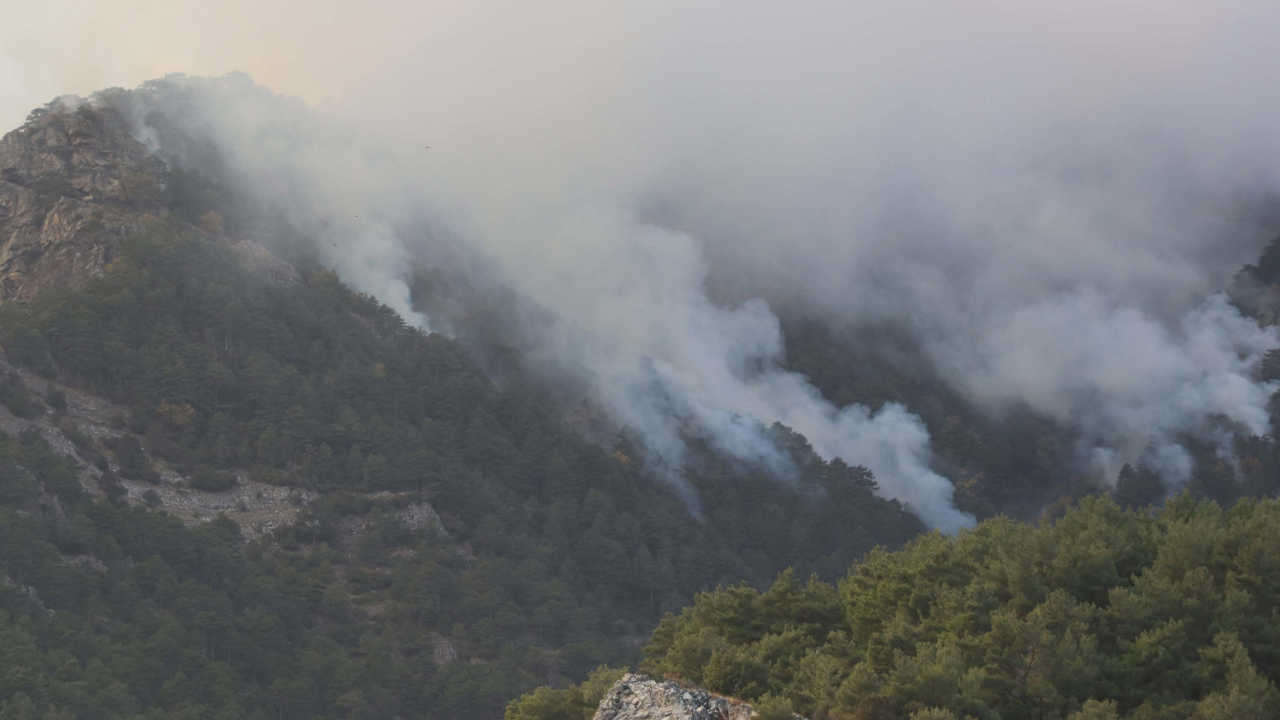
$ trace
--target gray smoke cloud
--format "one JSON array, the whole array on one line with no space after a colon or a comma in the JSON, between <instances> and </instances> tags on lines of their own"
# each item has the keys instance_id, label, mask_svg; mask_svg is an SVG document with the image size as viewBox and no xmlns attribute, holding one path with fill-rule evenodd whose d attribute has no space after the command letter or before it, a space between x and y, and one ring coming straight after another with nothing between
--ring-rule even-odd
<instances>
[{"instance_id":1,"label":"gray smoke cloud","mask_svg":"<svg viewBox=\"0 0 1280 720\"><path fill-rule=\"evenodd\" d=\"M1256 217L1280 190L1280 80L1268 49L1280 29L1280 6L1261 0L1192 4L1090 0L1059 6L980 0L884 3L590 3L567 0L534 8L386 2L300 14L295 30L275 2L261 12L277 35L238 36L254 8L237 3L199 28L211 38L182 70L246 69L278 89L310 97L334 120L280 110L261 89L223 87L198 113L248 187L291 211L343 277L425 328L434 324L409 307L409 264L433 258L433 243L412 230L414 217L428 214L485 259L493 275L552 318L522 339L545 364L578 374L617 422L639 429L658 453L678 468L682 433L693 429L736 457L780 463L763 427L777 420L802 432L820 454L870 466L886 495L904 500L932 525L952 530L971 521L951 505L951 485L931 469L928 428L908 407L836 407L803 377L788 371L778 307L838 326L891 325L914 337L927 362L958 391L993 414L1025 407L1071 428L1081 439L1081 461L1109 482L1124 462L1145 461L1175 487L1192 472L1180 435L1210 433L1218 417L1265 434L1270 387L1252 376L1257 359L1278 340L1213 294L1268 240ZM188 26L173 18L139 17L134 33L181 55ZM127 66L130 49L116 48L112 66Z\"/></svg>"}]
</instances>

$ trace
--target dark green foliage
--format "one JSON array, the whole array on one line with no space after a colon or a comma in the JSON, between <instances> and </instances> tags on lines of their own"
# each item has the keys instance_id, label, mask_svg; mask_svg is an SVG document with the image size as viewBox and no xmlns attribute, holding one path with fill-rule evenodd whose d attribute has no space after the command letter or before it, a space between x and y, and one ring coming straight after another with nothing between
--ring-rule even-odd
<instances>
[{"instance_id":1,"label":"dark green foliage","mask_svg":"<svg viewBox=\"0 0 1280 720\"><path fill-rule=\"evenodd\" d=\"M1154 472L1147 468L1140 468L1136 469L1126 463L1121 470L1119 474L1114 494L1117 500L1126 507L1139 507L1156 503L1164 496L1165 491L1159 479Z\"/></svg>"},{"instance_id":2,"label":"dark green foliage","mask_svg":"<svg viewBox=\"0 0 1280 720\"><path fill-rule=\"evenodd\" d=\"M15 327L8 336L5 345L5 350L10 360L34 369L42 375L50 378L56 374L55 366L43 333L31 327Z\"/></svg>"},{"instance_id":3,"label":"dark green foliage","mask_svg":"<svg viewBox=\"0 0 1280 720\"><path fill-rule=\"evenodd\" d=\"M1265 284L1274 284L1280 282L1280 236L1276 236L1264 250L1256 266L1247 266L1246 270L1251 271L1257 280Z\"/></svg>"},{"instance_id":4,"label":"dark green foliage","mask_svg":"<svg viewBox=\"0 0 1280 720\"><path fill-rule=\"evenodd\" d=\"M109 467L102 470L101 474L98 478L98 486L110 501L117 502L123 499L127 493L126 489L113 471ZM158 501L159 497L154 490L148 490L148 492L154 495Z\"/></svg>"},{"instance_id":5,"label":"dark green foliage","mask_svg":"<svg viewBox=\"0 0 1280 720\"><path fill-rule=\"evenodd\" d=\"M220 471L207 467L201 467L191 476L190 483L193 488L209 492L223 492L236 486L236 479L233 473L225 471Z\"/></svg>"},{"instance_id":6,"label":"dark green foliage","mask_svg":"<svg viewBox=\"0 0 1280 720\"><path fill-rule=\"evenodd\" d=\"M126 477L130 479L155 483L159 481L159 477L152 468L139 442L133 435L126 434L116 438L110 445L115 452L120 468L120 472Z\"/></svg>"},{"instance_id":7,"label":"dark green foliage","mask_svg":"<svg viewBox=\"0 0 1280 720\"><path fill-rule=\"evenodd\" d=\"M51 409L56 413L64 413L67 408L67 403L65 393L60 390L50 387L46 395L46 402Z\"/></svg>"},{"instance_id":8,"label":"dark green foliage","mask_svg":"<svg viewBox=\"0 0 1280 720\"><path fill-rule=\"evenodd\" d=\"M662 620L647 649L649 672L672 674L717 691L774 704L781 698L809 717L1142 718L1275 717L1280 711L1280 555L1280 500L1242 501L1229 510L1182 495L1155 514L1124 511L1106 499L1088 499L1054 523L1039 528L996 518L954 538L926 534L899 552L878 551L853 568L837 588L816 581L800 584L787 572L766 593L736 586L699 595L692 607Z\"/></svg>"},{"instance_id":9,"label":"dark green foliage","mask_svg":"<svg viewBox=\"0 0 1280 720\"><path fill-rule=\"evenodd\" d=\"M602 666L594 670L583 683L563 689L540 688L507 705L503 720L590 720L594 715L600 701L616 681L626 672L625 668L611 668Z\"/></svg>"},{"instance_id":10,"label":"dark green foliage","mask_svg":"<svg viewBox=\"0 0 1280 720\"><path fill-rule=\"evenodd\" d=\"M18 506L38 496L40 485L30 470L11 459L5 459L0 465L0 504Z\"/></svg>"},{"instance_id":11,"label":"dark green foliage","mask_svg":"<svg viewBox=\"0 0 1280 720\"><path fill-rule=\"evenodd\" d=\"M0 402L16 416L22 418L32 418L41 414L42 410L38 400L28 389L19 374L11 371L0 377Z\"/></svg>"},{"instance_id":12,"label":"dark green foliage","mask_svg":"<svg viewBox=\"0 0 1280 720\"><path fill-rule=\"evenodd\" d=\"M192 531L161 514L91 501L81 494L59 493L60 511L55 512L36 487L17 488L5 477L5 503L0 508L0 568L6 581L0 585L0 696L0 715L7 717L23 708L39 709L34 715L91 718L134 717L148 708L165 716L213 714L248 717L270 707L273 715L317 716L360 676L338 674L332 687L313 685L317 666L349 667L353 659L341 644L350 626L332 618L315 587L334 581L324 565L303 558L244 552L236 528L222 520ZM0 466L38 468L33 474L47 486L52 476L72 472L38 443L0 438ZM286 687L307 680L312 696L290 696ZM90 554L98 565L68 562L67 556ZM281 714L282 706L299 703Z\"/></svg>"},{"instance_id":13,"label":"dark green foliage","mask_svg":"<svg viewBox=\"0 0 1280 720\"><path fill-rule=\"evenodd\" d=\"M955 504L981 518L999 514L1034 521L1045 508L1060 500L1098 491L1110 478L1085 477L1091 474L1079 464L1079 440L1061 424L1019 408L995 415L981 411L921 359L920 349L892 329L860 327L834 331L808 319L784 316L789 367L806 375L836 404L862 403L874 407L890 401L903 403L921 416L930 430L930 446L942 471L955 485ZM1179 442L1194 458L1195 476L1189 487L1195 495L1229 503L1240 497L1273 496L1280 492L1280 446L1271 435L1250 436L1240 427L1221 422L1202 437L1179 437ZM1167 492L1151 468L1134 466L1119 479L1117 501L1130 506L1159 502ZM1269 353L1259 369L1263 379L1280 379L1280 348ZM1234 460L1225 460L1218 444L1205 441L1208 437L1234 438ZM1271 399L1272 428L1280 427L1280 390ZM1269 262L1280 260L1279 238L1268 251Z\"/></svg>"},{"instance_id":14,"label":"dark green foliage","mask_svg":"<svg viewBox=\"0 0 1280 720\"><path fill-rule=\"evenodd\" d=\"M1259 371L1259 376L1262 381L1271 381L1280 380L1280 348L1267 351L1264 356Z\"/></svg>"},{"instance_id":15,"label":"dark green foliage","mask_svg":"<svg viewBox=\"0 0 1280 720\"><path fill-rule=\"evenodd\" d=\"M753 707L759 720L792 720L795 714L790 703L787 699L766 694L756 699Z\"/></svg>"},{"instance_id":16,"label":"dark green foliage","mask_svg":"<svg viewBox=\"0 0 1280 720\"><path fill-rule=\"evenodd\" d=\"M37 650L27 687L89 682L113 699L23 691L36 706L70 708L88 718L140 714L247 717L496 717L509 699L548 680L580 677L594 666L635 661L643 638L660 616L720 582L766 582L789 563L833 578L878 543L899 545L921 529L914 516L874 495L874 481L863 468L821 462L796 435L788 438L797 467L793 488L694 445L688 479L699 491L707 516L698 522L625 440L603 449L563 427L560 410L531 383L514 379L496 388L457 342L409 328L392 311L343 287L328 270L304 269L301 283L278 283L248 272L228 245L175 229L171 234L132 239L102 278L82 290L45 295L28 305L0 305L0 338L15 360L35 368L47 359L60 382L106 395L129 411L109 449L125 481L158 482L153 463L163 460L198 487L221 490L234 473L317 492L298 522L244 548L224 522L190 531L147 510L119 505L125 491L102 457L104 503L87 503L73 474L34 439L12 486L30 505L29 476L73 511L65 524L17 523L3 547L50 548L22 579L57 614L49 621L38 606L14 605L5 627L30 625ZM442 527L411 528L402 517L410 505L424 501L438 512ZM64 554L91 555L108 567L101 575L64 559ZM82 433L72 440L86 459L99 451ZM77 657L76 673L57 670L68 652ZM11 576L18 559L3 557Z\"/></svg>"}]
</instances>

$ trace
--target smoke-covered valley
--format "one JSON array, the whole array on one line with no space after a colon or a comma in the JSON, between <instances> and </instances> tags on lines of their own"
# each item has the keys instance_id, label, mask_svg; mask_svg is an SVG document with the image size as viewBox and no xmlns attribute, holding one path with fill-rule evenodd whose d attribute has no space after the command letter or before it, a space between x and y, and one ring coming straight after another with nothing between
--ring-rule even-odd
<instances>
[{"instance_id":1,"label":"smoke-covered valley","mask_svg":"<svg viewBox=\"0 0 1280 720\"><path fill-rule=\"evenodd\" d=\"M1211 10L1090 2L1050 11L1000 3L908 3L876 8L823 3L667 6L561 4L549 9L451 9L424 27L420 43L406 27L390 32L395 51L354 55L342 72L345 96L317 111L236 75L214 80L177 77L95 97L127 114L137 136L186 174L235 191L243 203L227 213L228 232L274 237L261 218L284 218L291 242L419 327L517 351L523 364L642 437L656 466L697 514L698 494L681 479L686 444L696 439L788 482L790 458L770 439L773 422L794 428L821 454L871 468L884 495L902 500L932 526L954 531L973 522L953 501L952 475L935 453L920 394L871 393L848 402L797 369L789 342L799 321L847 339L834 351L837 373L857 377L866 358L928 377L992 423L1024 413L1053 424L1064 438L1067 473L1110 486L1126 463L1152 469L1170 490L1187 483L1194 469L1190 438L1230 458L1232 432L1266 436L1273 383L1261 381L1257 365L1280 336L1238 311L1222 293L1275 233L1280 182L1280 96L1265 48L1280 14L1271 4L1241 0ZM324 80L294 68L310 91ZM882 343L886 328L906 345ZM404 8L407 23L426 16Z\"/></svg>"}]
</instances>

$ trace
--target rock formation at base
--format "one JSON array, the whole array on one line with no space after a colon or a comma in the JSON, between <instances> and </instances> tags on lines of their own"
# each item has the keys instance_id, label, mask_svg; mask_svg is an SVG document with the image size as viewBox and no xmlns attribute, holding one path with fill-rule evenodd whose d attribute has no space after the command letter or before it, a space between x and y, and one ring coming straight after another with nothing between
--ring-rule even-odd
<instances>
[{"instance_id":1,"label":"rock formation at base","mask_svg":"<svg viewBox=\"0 0 1280 720\"><path fill-rule=\"evenodd\" d=\"M717 696L703 690L684 687L672 681L657 680L643 675L628 673L618 680L602 699L592 720L747 720L757 717L749 704Z\"/></svg>"}]
</instances>

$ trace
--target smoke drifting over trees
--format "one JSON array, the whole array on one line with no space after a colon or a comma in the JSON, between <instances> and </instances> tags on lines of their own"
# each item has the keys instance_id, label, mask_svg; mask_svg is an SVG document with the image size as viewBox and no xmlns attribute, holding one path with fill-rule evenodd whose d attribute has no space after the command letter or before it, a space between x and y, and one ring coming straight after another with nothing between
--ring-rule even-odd
<instances>
[{"instance_id":1,"label":"smoke drifting over trees","mask_svg":"<svg viewBox=\"0 0 1280 720\"><path fill-rule=\"evenodd\" d=\"M618 424L633 427L671 468L677 488L683 443L692 435L785 476L785 458L769 440L768 425L780 421L805 435L820 454L871 467L886 495L902 499L933 525L952 530L972 521L951 505L951 484L931 468L928 427L908 406L838 407L787 366L779 308L836 327L891 326L910 336L933 371L988 414L1026 408L1075 432L1080 465L1110 483L1126 461L1154 467L1170 487L1186 481L1191 461L1179 438L1217 433L1224 422L1265 434L1271 385L1255 380L1254 367L1280 339L1213 294L1268 241L1280 173L1280 87L1266 48L1280 24L1275 4L1246 0L1196 7L1092 1L1053 8L950 0L860 7L824 2L654 5L565 3L534 9L378 7L335 30L318 30L312 44L364 48L378 36L395 51L355 52L332 75L344 92L325 117L237 78L213 82L175 79L127 101L141 136L197 170L218 158L218 173L285 215L347 282L395 308L412 324L449 331L466 317L428 318L410 292L415 264L466 277L476 288L505 288L519 298L520 316L505 331L549 372L576 376ZM283 92L314 92L326 82L301 64L265 73Z\"/></svg>"}]
</instances>

